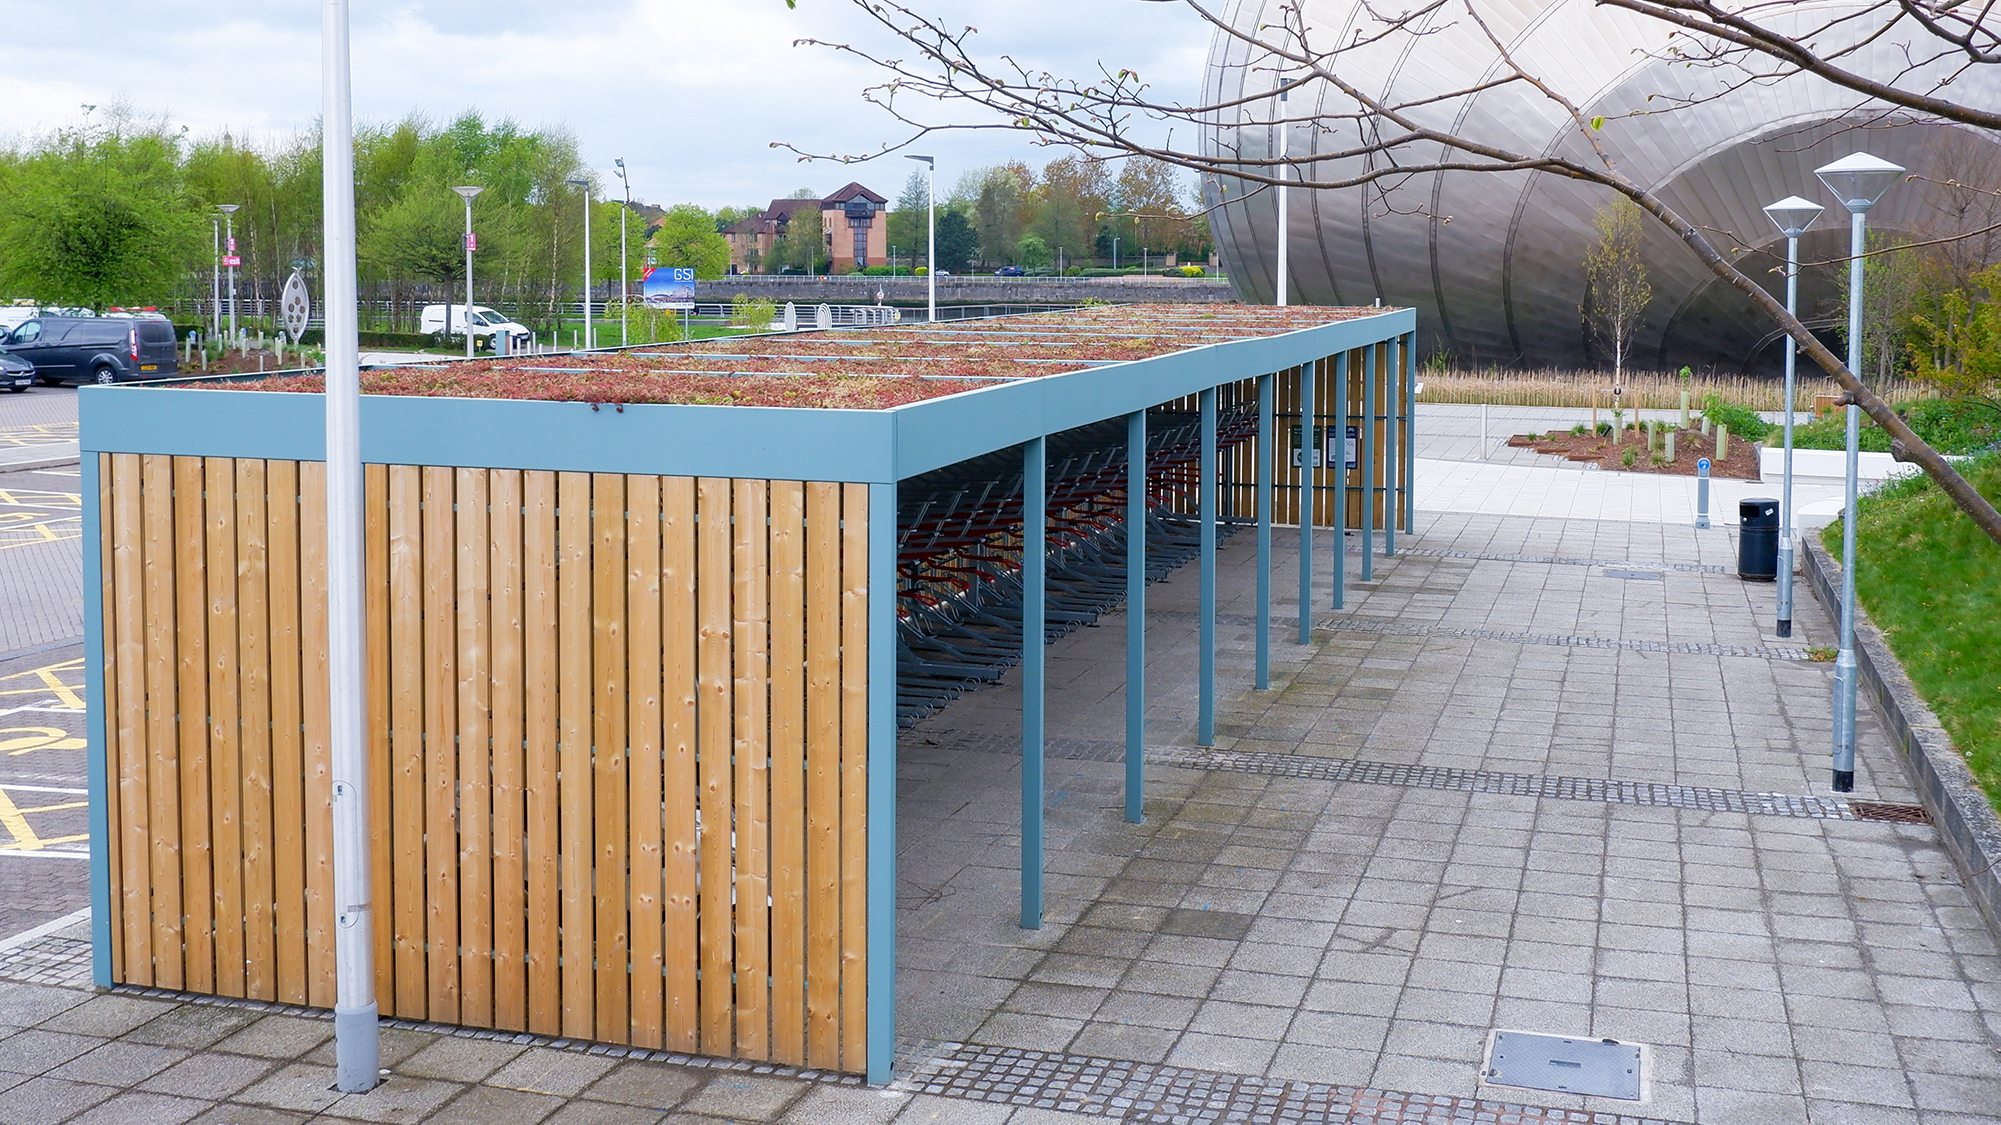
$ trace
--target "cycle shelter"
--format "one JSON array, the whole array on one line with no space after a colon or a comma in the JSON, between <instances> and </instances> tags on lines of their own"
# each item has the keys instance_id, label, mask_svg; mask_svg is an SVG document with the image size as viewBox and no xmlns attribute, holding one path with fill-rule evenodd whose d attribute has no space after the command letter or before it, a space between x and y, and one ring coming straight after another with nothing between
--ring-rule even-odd
<instances>
[{"instance_id":1,"label":"cycle shelter","mask_svg":"<svg viewBox=\"0 0 2001 1125\"><path fill-rule=\"evenodd\" d=\"M896 731L1019 664L1024 685L1021 925L1041 925L1044 646L1109 607L1125 603L1129 668L1141 668L1146 640L1145 583L1184 563L1200 566L1200 739L1215 731L1216 544L1231 529L1258 537L1258 677L1268 672L1274 525L1347 526L1390 549L1411 518L1415 317L1410 310L1167 305L1095 308L945 324L791 333L367 375L363 394L365 656L376 993L383 1016L859 1073L887 1082L894 1052ZM100 386L81 391L94 948L96 981L329 1008L334 998L323 398L307 375L233 383ZM1125 811L1143 809L1142 677L1129 674ZM1301 590L1313 579L1316 564L1302 535Z\"/></svg>"}]
</instances>

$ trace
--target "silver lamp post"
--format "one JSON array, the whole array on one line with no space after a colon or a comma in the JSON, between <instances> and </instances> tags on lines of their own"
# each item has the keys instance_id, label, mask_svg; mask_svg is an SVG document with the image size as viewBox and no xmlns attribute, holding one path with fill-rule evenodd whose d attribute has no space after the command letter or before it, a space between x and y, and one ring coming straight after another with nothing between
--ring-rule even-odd
<instances>
[{"instance_id":1,"label":"silver lamp post","mask_svg":"<svg viewBox=\"0 0 2001 1125\"><path fill-rule=\"evenodd\" d=\"M363 473L361 460L358 372L358 315L348 7L346 0L323 0L323 275L325 290L325 420L329 729L334 847L336 1088L345 1093L365 1092L379 1083L379 1029L374 977L369 775L365 741L366 679L363 675Z\"/></svg>"},{"instance_id":2,"label":"silver lamp post","mask_svg":"<svg viewBox=\"0 0 2001 1125\"><path fill-rule=\"evenodd\" d=\"M1777 636L1792 636L1793 582L1793 461L1796 343L1787 337L1785 350L1784 411L1783 434L1784 460L1781 513L1782 524L1778 552ZM1763 209L1787 239L1786 304L1788 315L1797 315L1798 237L1824 209L1819 204L1792 195Z\"/></svg>"},{"instance_id":3,"label":"silver lamp post","mask_svg":"<svg viewBox=\"0 0 2001 1125\"><path fill-rule=\"evenodd\" d=\"M221 336L221 302L220 297L221 275L221 219L219 215L212 215L213 267L211 281L211 337Z\"/></svg>"},{"instance_id":4,"label":"silver lamp post","mask_svg":"<svg viewBox=\"0 0 2001 1125\"><path fill-rule=\"evenodd\" d=\"M1855 574L1860 408L1852 403L1846 407L1846 457L1843 552L1843 582L1839 649L1835 670L1833 730L1833 789L1838 792L1852 792L1854 779L1857 672L1854 642ZM1906 169L1865 153L1856 153L1815 170L1815 174L1851 213L1851 240L1848 351L1847 365L1851 373L1859 372L1861 365L1865 238L1865 215Z\"/></svg>"},{"instance_id":5,"label":"silver lamp post","mask_svg":"<svg viewBox=\"0 0 2001 1125\"><path fill-rule=\"evenodd\" d=\"M227 266L228 273L229 317L229 337L233 340L237 332L236 268L233 264ZM241 207L235 204L218 204L217 209L223 213L225 226L224 236L229 258L236 257L233 235L233 213Z\"/></svg>"},{"instance_id":6,"label":"silver lamp post","mask_svg":"<svg viewBox=\"0 0 2001 1125\"><path fill-rule=\"evenodd\" d=\"M472 279L473 249L472 200L485 189L479 186L457 186L452 189L463 198L465 206L465 226L464 247L466 287L463 315L467 359L473 358L475 347L472 318L473 296L473 283ZM449 331L449 305L447 305L447 331Z\"/></svg>"},{"instance_id":7,"label":"silver lamp post","mask_svg":"<svg viewBox=\"0 0 2001 1125\"><path fill-rule=\"evenodd\" d=\"M614 162L624 190L625 208L621 213L621 346L629 345L629 270L627 250L627 225L631 204L630 185L624 160L618 157Z\"/></svg>"},{"instance_id":8,"label":"silver lamp post","mask_svg":"<svg viewBox=\"0 0 2001 1125\"><path fill-rule=\"evenodd\" d=\"M1289 127L1285 119L1287 91L1281 90L1279 94L1280 112L1278 148L1280 182L1277 191L1276 284L1276 306L1288 306L1289 243L1289 192L1285 162L1289 156Z\"/></svg>"},{"instance_id":9,"label":"silver lamp post","mask_svg":"<svg viewBox=\"0 0 2001 1125\"><path fill-rule=\"evenodd\" d=\"M937 270L935 238L935 159L927 155L907 154L907 158L924 163L927 169L927 209L928 255L927 275L928 287L928 322L936 323L936 284Z\"/></svg>"},{"instance_id":10,"label":"silver lamp post","mask_svg":"<svg viewBox=\"0 0 2001 1125\"><path fill-rule=\"evenodd\" d=\"M1119 258L1118 251L1120 236L1115 235L1112 240L1112 247L1113 251L1111 268L1117 271Z\"/></svg>"},{"instance_id":11,"label":"silver lamp post","mask_svg":"<svg viewBox=\"0 0 2001 1125\"><path fill-rule=\"evenodd\" d=\"M583 349L587 351L594 347L591 302L591 242L590 183L582 179L567 179L566 184L580 187L584 194L584 234Z\"/></svg>"}]
</instances>

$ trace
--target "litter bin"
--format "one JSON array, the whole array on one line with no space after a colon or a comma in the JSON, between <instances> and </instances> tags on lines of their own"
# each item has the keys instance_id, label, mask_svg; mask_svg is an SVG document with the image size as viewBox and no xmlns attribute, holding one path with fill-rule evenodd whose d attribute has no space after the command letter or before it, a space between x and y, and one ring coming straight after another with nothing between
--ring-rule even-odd
<instances>
[{"instance_id":1,"label":"litter bin","mask_svg":"<svg viewBox=\"0 0 2001 1125\"><path fill-rule=\"evenodd\" d=\"M1776 580L1777 548L1779 528L1778 500L1771 498L1744 498L1739 503L1739 575L1741 579L1762 580Z\"/></svg>"}]
</instances>

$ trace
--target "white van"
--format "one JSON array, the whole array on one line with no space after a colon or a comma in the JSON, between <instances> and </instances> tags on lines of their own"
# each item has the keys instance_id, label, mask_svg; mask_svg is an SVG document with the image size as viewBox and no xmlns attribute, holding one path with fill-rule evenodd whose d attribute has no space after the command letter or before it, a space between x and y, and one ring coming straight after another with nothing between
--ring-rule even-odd
<instances>
[{"instance_id":1,"label":"white van","mask_svg":"<svg viewBox=\"0 0 2001 1125\"><path fill-rule=\"evenodd\" d=\"M511 352L525 349L533 339L530 330L488 307L473 305L471 309L471 327L475 340L490 340L496 333L508 336ZM459 335L464 331L466 306L462 304L436 304L424 306L421 314L420 333L433 335Z\"/></svg>"}]
</instances>

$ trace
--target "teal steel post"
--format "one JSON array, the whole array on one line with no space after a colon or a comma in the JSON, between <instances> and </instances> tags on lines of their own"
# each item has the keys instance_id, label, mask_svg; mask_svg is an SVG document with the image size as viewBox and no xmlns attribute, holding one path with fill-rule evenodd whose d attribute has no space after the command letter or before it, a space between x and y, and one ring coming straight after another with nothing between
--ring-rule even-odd
<instances>
[{"instance_id":1,"label":"teal steel post","mask_svg":"<svg viewBox=\"0 0 2001 1125\"><path fill-rule=\"evenodd\" d=\"M1256 494L1257 518L1257 554L1256 688L1262 690L1269 689L1270 673L1271 550L1272 488L1274 468L1274 375L1266 374L1258 377L1258 457Z\"/></svg>"},{"instance_id":2,"label":"teal steel post","mask_svg":"<svg viewBox=\"0 0 2001 1125\"><path fill-rule=\"evenodd\" d=\"M1334 357L1332 382L1334 388L1332 414L1335 420L1335 442L1331 452L1336 479L1333 531L1332 607L1337 611L1345 608L1345 539L1348 496L1347 391L1348 354L1345 350Z\"/></svg>"},{"instance_id":3,"label":"teal steel post","mask_svg":"<svg viewBox=\"0 0 2001 1125\"><path fill-rule=\"evenodd\" d=\"M1371 582L1373 575L1374 527L1374 503L1379 482L1376 472L1374 430L1378 406L1376 346L1372 344L1362 348L1362 369L1360 445L1359 456L1362 485L1361 524L1362 544L1360 581Z\"/></svg>"},{"instance_id":4,"label":"teal steel post","mask_svg":"<svg viewBox=\"0 0 2001 1125\"><path fill-rule=\"evenodd\" d=\"M866 1066L868 1083L881 1086L891 1082L896 1040L895 995L896 971L896 760L897 486L893 483L869 485L868 744L866 865L867 869L867 1031Z\"/></svg>"},{"instance_id":5,"label":"teal steel post","mask_svg":"<svg viewBox=\"0 0 2001 1125\"><path fill-rule=\"evenodd\" d=\"M1038 436L1024 443L1023 523L1021 548L1024 595L1022 621L1022 792L1020 925L1026 929L1041 929L1043 912L1045 754L1044 727L1045 688L1046 510L1046 438Z\"/></svg>"},{"instance_id":6,"label":"teal steel post","mask_svg":"<svg viewBox=\"0 0 2001 1125\"><path fill-rule=\"evenodd\" d=\"M89 879L91 910L92 969L94 985L103 989L112 986L109 845L108 717L104 709L103 597L84 597L84 651L87 757L88 819L90 838ZM81 478L82 578L85 590L102 591L105 587L101 551L103 513L100 508L99 457L85 452L80 459Z\"/></svg>"},{"instance_id":7,"label":"teal steel post","mask_svg":"<svg viewBox=\"0 0 2001 1125\"><path fill-rule=\"evenodd\" d=\"M1401 361L1395 342L1385 342L1382 346L1383 412L1385 416L1383 490L1384 503L1383 524L1385 558L1394 556L1396 548L1396 535L1399 512L1398 495L1401 473L1397 425L1398 407L1401 400Z\"/></svg>"},{"instance_id":8,"label":"teal steel post","mask_svg":"<svg viewBox=\"0 0 2001 1125\"><path fill-rule=\"evenodd\" d=\"M1200 577L1199 636L1198 745L1213 746L1215 723L1216 567L1217 528L1216 523L1217 461L1217 388L1211 387L1200 392Z\"/></svg>"},{"instance_id":9,"label":"teal steel post","mask_svg":"<svg viewBox=\"0 0 2001 1125\"><path fill-rule=\"evenodd\" d=\"M1313 519L1315 495L1315 464L1319 443L1316 439L1315 387L1318 364L1309 362L1298 369L1300 373L1299 487L1298 504L1300 538L1299 547L1299 584L1297 640L1300 645L1309 645L1312 614L1313 551Z\"/></svg>"},{"instance_id":10,"label":"teal steel post","mask_svg":"<svg viewBox=\"0 0 2001 1125\"><path fill-rule=\"evenodd\" d=\"M1415 451L1417 430L1415 413L1416 377L1416 335L1413 331L1402 336L1406 369L1404 418L1407 432L1404 436L1403 509L1404 518L1403 529L1408 534L1414 535L1414 511Z\"/></svg>"},{"instance_id":11,"label":"teal steel post","mask_svg":"<svg viewBox=\"0 0 2001 1125\"><path fill-rule=\"evenodd\" d=\"M1144 736L1146 635L1145 630L1147 466L1146 411L1140 410L1127 415L1128 460L1127 465L1127 574L1125 821L1139 824L1143 817Z\"/></svg>"}]
</instances>

